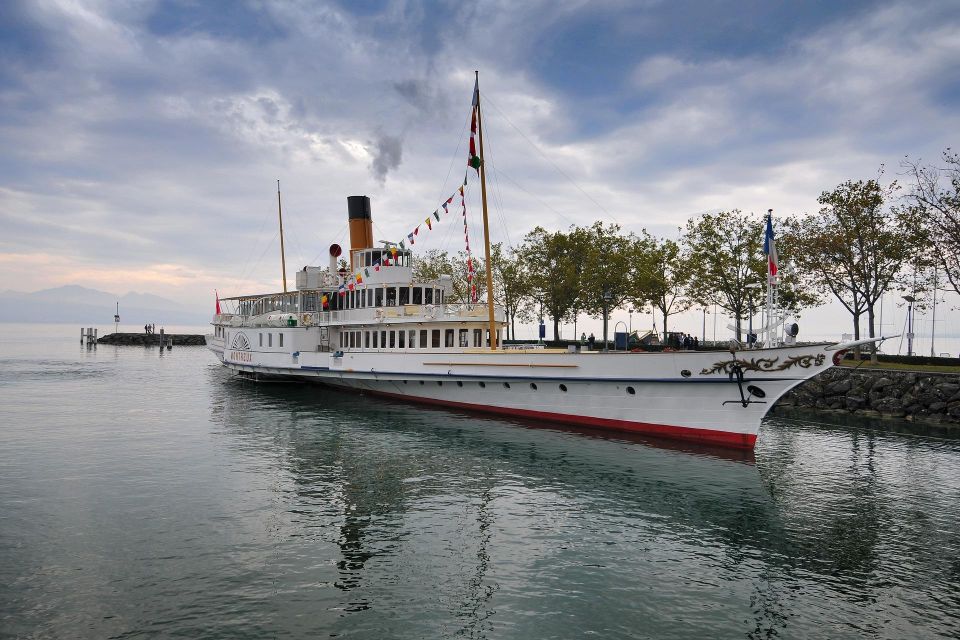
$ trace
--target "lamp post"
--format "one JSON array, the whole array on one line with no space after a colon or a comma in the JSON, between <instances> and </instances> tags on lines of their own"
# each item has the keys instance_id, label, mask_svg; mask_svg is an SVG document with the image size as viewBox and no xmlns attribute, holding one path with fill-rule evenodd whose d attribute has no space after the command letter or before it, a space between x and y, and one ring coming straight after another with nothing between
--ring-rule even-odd
<instances>
[{"instance_id":1,"label":"lamp post","mask_svg":"<svg viewBox=\"0 0 960 640\"><path fill-rule=\"evenodd\" d=\"M706 344L706 315L710 313L705 306L703 309L703 318L702 337L702 341Z\"/></svg>"},{"instance_id":2,"label":"lamp post","mask_svg":"<svg viewBox=\"0 0 960 640\"><path fill-rule=\"evenodd\" d=\"M604 309L603 334L604 346L603 351L609 351L607 342L608 332L608 322L609 306L612 299L612 293L609 288L605 288L603 293Z\"/></svg>"},{"instance_id":3,"label":"lamp post","mask_svg":"<svg viewBox=\"0 0 960 640\"><path fill-rule=\"evenodd\" d=\"M908 311L907 320L908 328L907 332L908 348L908 356L913 356L913 341L914 337L913 328L913 305L916 300L913 296L907 295L901 297L908 302Z\"/></svg>"},{"instance_id":4,"label":"lamp post","mask_svg":"<svg viewBox=\"0 0 960 640\"><path fill-rule=\"evenodd\" d=\"M633 310L632 308L628 308L628 318L629 322L628 327L628 335L632 334L632 316Z\"/></svg>"},{"instance_id":5,"label":"lamp post","mask_svg":"<svg viewBox=\"0 0 960 640\"><path fill-rule=\"evenodd\" d=\"M754 312L754 304L752 295L748 295L749 316L748 327L747 342L749 348L753 348L756 344L756 340L753 332L753 328L752 324ZM745 284L745 288L750 289L755 289L760 288L764 285L758 283Z\"/></svg>"}]
</instances>

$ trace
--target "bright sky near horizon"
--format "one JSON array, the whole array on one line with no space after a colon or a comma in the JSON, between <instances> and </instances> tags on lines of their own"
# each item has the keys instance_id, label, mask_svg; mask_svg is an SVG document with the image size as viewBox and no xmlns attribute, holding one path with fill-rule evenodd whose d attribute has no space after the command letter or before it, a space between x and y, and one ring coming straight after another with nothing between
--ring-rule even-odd
<instances>
[{"instance_id":1,"label":"bright sky near horizon","mask_svg":"<svg viewBox=\"0 0 960 640\"><path fill-rule=\"evenodd\" d=\"M892 179L904 156L934 162L960 127L960 9L956 2L902 1L709 2L705 1L428 2L398 1L286 2L7 0L0 9L0 289L28 291L72 283L115 292L144 291L196 305L210 305L214 287L226 294L279 289L275 180L283 187L288 276L305 263L322 264L331 241L345 242L347 195L371 195L376 238L399 240L441 203L463 178L473 70L479 68L493 207L492 240L517 244L531 227L563 228L602 219L668 236L697 213L734 208L784 217L815 211L817 194L849 178L873 178L882 164ZM462 238L453 218L420 235L416 248L462 249ZM849 331L843 311L817 313L828 332ZM472 238L480 240L477 197L469 194Z\"/></svg>"}]
</instances>

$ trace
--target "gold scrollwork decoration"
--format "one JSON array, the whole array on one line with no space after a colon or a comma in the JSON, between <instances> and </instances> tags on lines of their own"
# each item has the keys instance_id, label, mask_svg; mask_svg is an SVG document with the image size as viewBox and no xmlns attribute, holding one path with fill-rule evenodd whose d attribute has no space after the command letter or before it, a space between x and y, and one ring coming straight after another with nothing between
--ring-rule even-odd
<instances>
[{"instance_id":1,"label":"gold scrollwork decoration","mask_svg":"<svg viewBox=\"0 0 960 640\"><path fill-rule=\"evenodd\" d=\"M823 364L826 356L822 353L787 357L782 363L778 357L767 358L735 359L715 363L712 367L703 369L699 375L709 375L717 373L731 374L733 365L739 365L744 372L752 371L759 372L777 372L786 370L796 366L803 368L818 367Z\"/></svg>"}]
</instances>

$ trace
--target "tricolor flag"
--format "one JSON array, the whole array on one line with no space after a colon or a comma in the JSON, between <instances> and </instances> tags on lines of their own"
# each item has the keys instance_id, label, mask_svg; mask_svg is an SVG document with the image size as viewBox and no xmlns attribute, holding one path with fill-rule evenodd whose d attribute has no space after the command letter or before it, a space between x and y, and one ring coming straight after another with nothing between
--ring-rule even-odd
<instances>
[{"instance_id":1,"label":"tricolor flag","mask_svg":"<svg viewBox=\"0 0 960 640\"><path fill-rule=\"evenodd\" d=\"M768 258L768 277L774 282L778 272L778 259L775 245L774 234L772 227L772 209L768 211L764 245L764 252Z\"/></svg>"},{"instance_id":2,"label":"tricolor flag","mask_svg":"<svg viewBox=\"0 0 960 640\"><path fill-rule=\"evenodd\" d=\"M328 306L328 295L324 294L321 299L321 303L323 308L327 308Z\"/></svg>"},{"instance_id":3,"label":"tricolor flag","mask_svg":"<svg viewBox=\"0 0 960 640\"><path fill-rule=\"evenodd\" d=\"M415 243L414 238L414 234L413 233L409 233L407 237L408 237L409 240L411 245L414 245Z\"/></svg>"},{"instance_id":4,"label":"tricolor flag","mask_svg":"<svg viewBox=\"0 0 960 640\"><path fill-rule=\"evenodd\" d=\"M479 169L481 165L481 158L478 156L475 141L477 134L478 126L479 104L479 98L478 79L476 79L473 93L470 132L468 166L474 168L479 174Z\"/></svg>"}]
</instances>

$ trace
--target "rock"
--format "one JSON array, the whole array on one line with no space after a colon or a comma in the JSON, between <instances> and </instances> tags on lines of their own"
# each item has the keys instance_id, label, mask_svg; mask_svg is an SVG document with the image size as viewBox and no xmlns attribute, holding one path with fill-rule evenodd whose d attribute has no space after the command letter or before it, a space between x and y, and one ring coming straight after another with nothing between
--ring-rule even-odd
<instances>
[{"instance_id":1,"label":"rock","mask_svg":"<svg viewBox=\"0 0 960 640\"><path fill-rule=\"evenodd\" d=\"M940 401L941 402L934 402L928 405L928 410L932 413L942 412L946 407L948 403Z\"/></svg>"},{"instance_id":2,"label":"rock","mask_svg":"<svg viewBox=\"0 0 960 640\"><path fill-rule=\"evenodd\" d=\"M892 380L889 378L884 376L875 380L872 385L871 390L874 391L878 391L892 384Z\"/></svg>"},{"instance_id":3,"label":"rock","mask_svg":"<svg viewBox=\"0 0 960 640\"><path fill-rule=\"evenodd\" d=\"M942 398L947 399L951 398L960 391L960 384L941 382L935 386L936 389L940 394Z\"/></svg>"},{"instance_id":4,"label":"rock","mask_svg":"<svg viewBox=\"0 0 960 640\"><path fill-rule=\"evenodd\" d=\"M837 395L844 394L851 390L853 386L851 381L849 378L840 380L828 384L824 390L825 395Z\"/></svg>"},{"instance_id":5,"label":"rock","mask_svg":"<svg viewBox=\"0 0 960 640\"><path fill-rule=\"evenodd\" d=\"M863 407L866 405L866 400L864 397L856 396L846 396L846 406L847 410L854 411Z\"/></svg>"}]
</instances>

